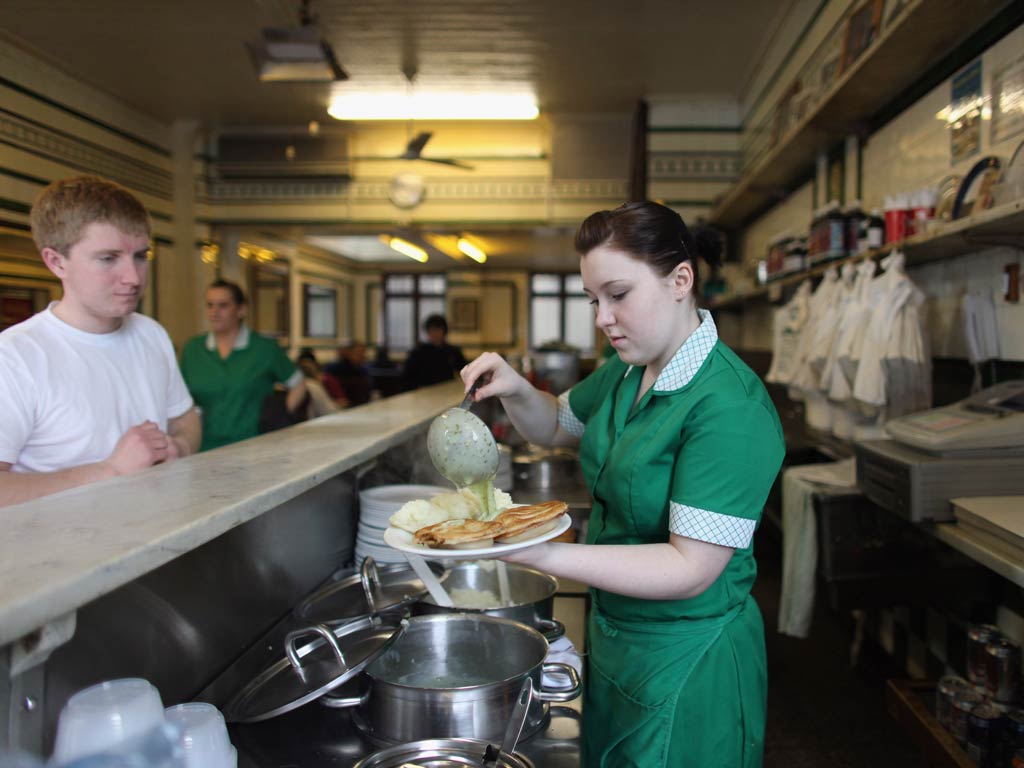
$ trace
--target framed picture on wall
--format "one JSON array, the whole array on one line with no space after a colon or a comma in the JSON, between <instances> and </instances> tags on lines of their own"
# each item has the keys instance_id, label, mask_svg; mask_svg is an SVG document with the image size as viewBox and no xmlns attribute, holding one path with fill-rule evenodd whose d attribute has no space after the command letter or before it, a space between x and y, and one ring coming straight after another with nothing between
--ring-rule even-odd
<instances>
[{"instance_id":1,"label":"framed picture on wall","mask_svg":"<svg viewBox=\"0 0 1024 768\"><path fill-rule=\"evenodd\" d=\"M476 332L479 328L479 301L474 298L452 298L451 303L451 316L449 324L452 331Z\"/></svg>"},{"instance_id":2,"label":"framed picture on wall","mask_svg":"<svg viewBox=\"0 0 1024 768\"><path fill-rule=\"evenodd\" d=\"M884 0L868 0L854 9L847 20L840 63L840 74L846 72L853 64L875 40L879 34Z\"/></svg>"}]
</instances>

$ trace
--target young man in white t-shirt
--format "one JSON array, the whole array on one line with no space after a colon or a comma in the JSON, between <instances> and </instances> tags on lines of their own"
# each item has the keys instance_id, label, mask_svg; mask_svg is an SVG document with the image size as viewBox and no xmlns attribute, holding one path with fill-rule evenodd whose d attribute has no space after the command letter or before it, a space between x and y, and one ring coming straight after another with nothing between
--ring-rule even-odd
<instances>
[{"instance_id":1,"label":"young man in white t-shirt","mask_svg":"<svg viewBox=\"0 0 1024 768\"><path fill-rule=\"evenodd\" d=\"M62 281L63 297L40 313L0 333L0 493L0 506L21 502L107 478L128 474L195 452L200 444L200 421L181 376L170 339L158 322L134 312L146 286L149 264L150 219L143 205L124 188L96 177L84 176L53 182L40 194L31 211L32 233L45 265Z\"/></svg>"}]
</instances>

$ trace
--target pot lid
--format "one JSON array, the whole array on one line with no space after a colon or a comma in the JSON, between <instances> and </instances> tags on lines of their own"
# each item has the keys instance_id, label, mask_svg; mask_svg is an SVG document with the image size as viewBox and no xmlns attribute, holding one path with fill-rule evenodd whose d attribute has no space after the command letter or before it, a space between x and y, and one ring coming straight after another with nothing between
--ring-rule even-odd
<instances>
[{"instance_id":1,"label":"pot lid","mask_svg":"<svg viewBox=\"0 0 1024 768\"><path fill-rule=\"evenodd\" d=\"M366 557L359 572L326 585L298 603L293 610L294 616L304 622L311 624L345 621L409 605L428 593L426 586L408 565L401 564L378 566L371 557ZM448 574L445 568L436 562L428 562L432 570L441 580Z\"/></svg>"},{"instance_id":2,"label":"pot lid","mask_svg":"<svg viewBox=\"0 0 1024 768\"><path fill-rule=\"evenodd\" d=\"M386 614L362 618L340 626L330 627L320 624L289 632L284 641L286 656L257 676L230 701L223 711L226 720L233 722L254 722L278 716L305 704L354 677L391 645L401 632L402 620L400 616Z\"/></svg>"},{"instance_id":3,"label":"pot lid","mask_svg":"<svg viewBox=\"0 0 1024 768\"><path fill-rule=\"evenodd\" d=\"M416 741L387 748L372 754L357 763L354 768L402 768L406 766L422 766L432 768L462 768L480 765L489 742L477 739L453 738L439 738ZM519 753L509 754L502 751L495 765L507 768L534 768L533 762Z\"/></svg>"}]
</instances>

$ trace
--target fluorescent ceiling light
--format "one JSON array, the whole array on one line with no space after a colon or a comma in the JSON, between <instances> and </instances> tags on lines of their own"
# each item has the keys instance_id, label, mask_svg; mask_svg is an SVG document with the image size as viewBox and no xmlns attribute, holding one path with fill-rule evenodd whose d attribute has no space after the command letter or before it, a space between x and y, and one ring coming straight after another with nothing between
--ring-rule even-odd
<instances>
[{"instance_id":1,"label":"fluorescent ceiling light","mask_svg":"<svg viewBox=\"0 0 1024 768\"><path fill-rule=\"evenodd\" d=\"M456 92L438 92L418 91L412 94L400 92L376 92L337 94L328 109L330 116L340 120L527 120L537 118L539 113L535 97L529 94L511 94Z\"/></svg>"},{"instance_id":2,"label":"fluorescent ceiling light","mask_svg":"<svg viewBox=\"0 0 1024 768\"><path fill-rule=\"evenodd\" d=\"M381 235L382 240L387 243L390 248L419 262L423 263L428 260L428 255L425 250L403 239L386 235Z\"/></svg>"},{"instance_id":3,"label":"fluorescent ceiling light","mask_svg":"<svg viewBox=\"0 0 1024 768\"><path fill-rule=\"evenodd\" d=\"M459 251L481 264L485 263L487 259L487 254L479 247L470 241L467 237L463 236L458 239L457 244Z\"/></svg>"},{"instance_id":4,"label":"fluorescent ceiling light","mask_svg":"<svg viewBox=\"0 0 1024 768\"><path fill-rule=\"evenodd\" d=\"M308 236L304 239L310 244L352 260L363 262L404 262L407 257L394 251L376 235L344 235L340 236L322 235Z\"/></svg>"}]
</instances>

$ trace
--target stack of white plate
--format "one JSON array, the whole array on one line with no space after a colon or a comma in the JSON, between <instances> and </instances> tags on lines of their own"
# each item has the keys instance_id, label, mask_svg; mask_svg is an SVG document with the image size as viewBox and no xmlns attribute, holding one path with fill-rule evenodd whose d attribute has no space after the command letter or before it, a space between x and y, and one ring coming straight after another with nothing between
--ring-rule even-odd
<instances>
[{"instance_id":1,"label":"stack of white plate","mask_svg":"<svg viewBox=\"0 0 1024 768\"><path fill-rule=\"evenodd\" d=\"M378 563L406 563L405 556L400 552L388 546L383 540L384 531L389 527L389 517L409 501L420 499L427 499L454 489L431 485L421 485L403 484L381 486L365 489L360 492L360 515L355 548L355 560L357 565L361 565L366 556L372 556Z\"/></svg>"}]
</instances>

